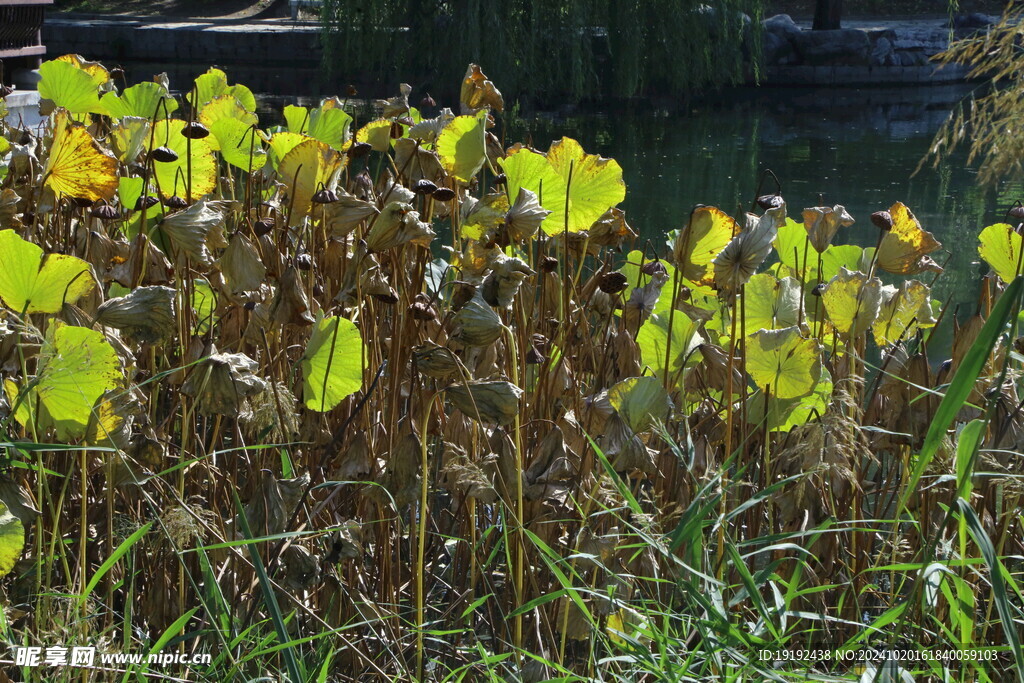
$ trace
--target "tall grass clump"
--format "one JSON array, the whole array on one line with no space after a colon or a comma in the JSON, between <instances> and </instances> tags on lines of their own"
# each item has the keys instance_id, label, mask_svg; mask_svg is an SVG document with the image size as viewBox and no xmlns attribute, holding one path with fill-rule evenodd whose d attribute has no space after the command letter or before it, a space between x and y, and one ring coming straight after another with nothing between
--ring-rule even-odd
<instances>
[{"instance_id":1,"label":"tall grass clump","mask_svg":"<svg viewBox=\"0 0 1024 683\"><path fill-rule=\"evenodd\" d=\"M209 655L210 663L30 667L4 664L10 680L559 680L1011 680L1021 672L1021 375L1021 209L981 231L973 248L990 267L972 311L956 311L931 298L942 246L900 201L858 221L840 205L791 210L779 190L732 214L706 205L664 220L674 230L655 242L639 240L619 207L627 192L620 166L563 137L542 151L503 139L503 97L475 64L462 80L458 110L410 106L411 89L369 106L331 97L312 108L287 106L274 126L258 119L252 92L211 68L179 98L162 77L121 89L105 67L69 54L41 67L46 122L35 130L5 125L0 142L0 363L4 387L0 535L4 639L10 646L95 647L102 653ZM851 228L877 232L875 248L840 243ZM953 329L950 349L933 338L939 328Z\"/></svg>"}]
</instances>

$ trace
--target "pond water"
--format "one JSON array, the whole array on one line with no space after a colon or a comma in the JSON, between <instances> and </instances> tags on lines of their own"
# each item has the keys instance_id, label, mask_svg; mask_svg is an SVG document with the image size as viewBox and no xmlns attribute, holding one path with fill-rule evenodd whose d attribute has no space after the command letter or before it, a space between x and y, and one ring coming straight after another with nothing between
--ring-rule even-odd
<instances>
[{"instance_id":1,"label":"pond water","mask_svg":"<svg viewBox=\"0 0 1024 683\"><path fill-rule=\"evenodd\" d=\"M695 204L710 204L734 214L740 204L749 209L764 171L769 169L778 176L792 216L799 221L802 207L843 204L857 223L840 231L834 242L875 246L879 233L869 220L870 214L901 200L914 211L926 230L932 231L944 247L932 257L947 269L936 281L933 297L961 305L961 312L972 312L980 273L976 236L982 227L1000 220L1015 197L981 191L962 151L936 169L929 163L915 174L935 134L954 107L970 90L968 86L882 90L793 90L765 89L734 96L682 113L660 115L619 111L598 115L536 118L517 131L542 149L563 134L578 138L586 150L614 158L622 165L628 192L624 206L628 221L640 235L662 252L665 232L682 227ZM766 179L763 192L775 191L774 181ZM934 276L924 274L926 284Z\"/></svg>"}]
</instances>

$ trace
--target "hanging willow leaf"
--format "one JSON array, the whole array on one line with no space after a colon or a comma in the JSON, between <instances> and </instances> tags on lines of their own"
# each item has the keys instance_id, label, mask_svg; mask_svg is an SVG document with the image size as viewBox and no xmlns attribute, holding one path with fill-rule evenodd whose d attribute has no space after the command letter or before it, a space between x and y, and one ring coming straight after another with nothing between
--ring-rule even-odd
<instances>
[{"instance_id":1,"label":"hanging willow leaf","mask_svg":"<svg viewBox=\"0 0 1024 683\"><path fill-rule=\"evenodd\" d=\"M363 352L362 338L356 325L346 318L331 316L318 321L314 327L301 362L303 377L303 400L307 408L320 412L331 410L362 386L363 374L362 360Z\"/></svg>"}]
</instances>

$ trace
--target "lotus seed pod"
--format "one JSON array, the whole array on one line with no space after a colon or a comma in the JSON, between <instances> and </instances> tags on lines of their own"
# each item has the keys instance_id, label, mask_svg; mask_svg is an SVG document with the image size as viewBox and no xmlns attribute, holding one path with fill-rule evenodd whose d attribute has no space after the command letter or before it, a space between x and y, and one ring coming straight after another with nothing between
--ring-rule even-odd
<instances>
[{"instance_id":1,"label":"lotus seed pod","mask_svg":"<svg viewBox=\"0 0 1024 683\"><path fill-rule=\"evenodd\" d=\"M94 208L90 215L103 221L116 220L120 218L120 213L116 208L105 203L104 203Z\"/></svg>"},{"instance_id":2,"label":"lotus seed pod","mask_svg":"<svg viewBox=\"0 0 1024 683\"><path fill-rule=\"evenodd\" d=\"M779 208L784 202L782 196L777 194L773 194L769 195L764 195L757 198L756 202L761 209L766 211Z\"/></svg>"},{"instance_id":3,"label":"lotus seed pod","mask_svg":"<svg viewBox=\"0 0 1024 683\"><path fill-rule=\"evenodd\" d=\"M348 152L349 157L354 159L363 157L369 154L372 150L372 144L365 142L354 142L349 149Z\"/></svg>"},{"instance_id":4,"label":"lotus seed pod","mask_svg":"<svg viewBox=\"0 0 1024 683\"><path fill-rule=\"evenodd\" d=\"M888 232L893 228L893 220L889 211L884 210L872 213L870 218L872 223L881 230Z\"/></svg>"},{"instance_id":5,"label":"lotus seed pod","mask_svg":"<svg viewBox=\"0 0 1024 683\"><path fill-rule=\"evenodd\" d=\"M454 190L446 187L440 187L432 193L434 199L440 202L447 202L453 200L456 195Z\"/></svg>"},{"instance_id":6,"label":"lotus seed pod","mask_svg":"<svg viewBox=\"0 0 1024 683\"><path fill-rule=\"evenodd\" d=\"M435 183L426 179L421 179L415 183L412 189L414 193L424 195L433 194L438 189Z\"/></svg>"},{"instance_id":7,"label":"lotus seed pod","mask_svg":"<svg viewBox=\"0 0 1024 683\"><path fill-rule=\"evenodd\" d=\"M181 135L186 138L195 140L205 138L210 135L209 129L201 123L197 121L192 121L184 126L181 131Z\"/></svg>"},{"instance_id":8,"label":"lotus seed pod","mask_svg":"<svg viewBox=\"0 0 1024 683\"><path fill-rule=\"evenodd\" d=\"M322 188L312 195L312 202L318 204L330 204L338 201L340 196L334 191L326 188Z\"/></svg>"},{"instance_id":9,"label":"lotus seed pod","mask_svg":"<svg viewBox=\"0 0 1024 683\"><path fill-rule=\"evenodd\" d=\"M174 210L178 210L182 209L187 208L188 204L186 200L182 197L175 195L171 195L165 202L168 207Z\"/></svg>"},{"instance_id":10,"label":"lotus seed pod","mask_svg":"<svg viewBox=\"0 0 1024 683\"><path fill-rule=\"evenodd\" d=\"M135 202L134 210L138 211L150 208L159 203L159 200L153 196L142 196Z\"/></svg>"},{"instance_id":11,"label":"lotus seed pod","mask_svg":"<svg viewBox=\"0 0 1024 683\"><path fill-rule=\"evenodd\" d=\"M257 221L253 224L253 230L256 236L262 236L268 234L273 229L274 225L272 220L264 218Z\"/></svg>"},{"instance_id":12,"label":"lotus seed pod","mask_svg":"<svg viewBox=\"0 0 1024 683\"><path fill-rule=\"evenodd\" d=\"M175 151L165 146L160 146L151 151L150 156L156 161L166 163L177 161L179 157Z\"/></svg>"},{"instance_id":13,"label":"lotus seed pod","mask_svg":"<svg viewBox=\"0 0 1024 683\"><path fill-rule=\"evenodd\" d=\"M601 278L599 285L601 290L609 294L616 294L624 290L628 287L628 279L623 273L616 271L604 274Z\"/></svg>"}]
</instances>

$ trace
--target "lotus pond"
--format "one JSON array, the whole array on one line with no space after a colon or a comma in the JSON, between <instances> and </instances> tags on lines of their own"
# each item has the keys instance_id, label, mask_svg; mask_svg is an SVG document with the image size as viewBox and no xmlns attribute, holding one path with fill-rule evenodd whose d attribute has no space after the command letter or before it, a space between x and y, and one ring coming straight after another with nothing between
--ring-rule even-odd
<instances>
[{"instance_id":1,"label":"lotus pond","mask_svg":"<svg viewBox=\"0 0 1024 683\"><path fill-rule=\"evenodd\" d=\"M632 173L670 177L637 201L618 161L593 154L601 128L575 138L540 130L516 143L499 89L471 64L452 111L400 87L368 113L341 96L260 115L252 91L212 68L174 97L165 76L131 85L103 66L69 54L41 66L45 125L36 131L5 127L0 142L0 367L3 380L0 557L4 603L0 631L10 645L95 646L105 652L211 654L212 663L159 670L144 662L124 669L5 666L14 680L439 680L926 680L997 681L1023 675L1020 451L1024 445L1021 208L1003 207L1002 220L957 225L952 248L918 219L960 191L987 215L967 173L947 168L921 195L843 199L844 181L804 166L798 140L789 166L734 168L718 149L682 164L666 159L664 142L641 127L622 151L645 157ZM876 662L855 654L866 647L912 649L918 657ZM707 202L672 189L701 178ZM645 225L642 238L630 227L634 208ZM749 130L735 130L736 140L762 140ZM971 305L958 312L944 291Z\"/></svg>"}]
</instances>

